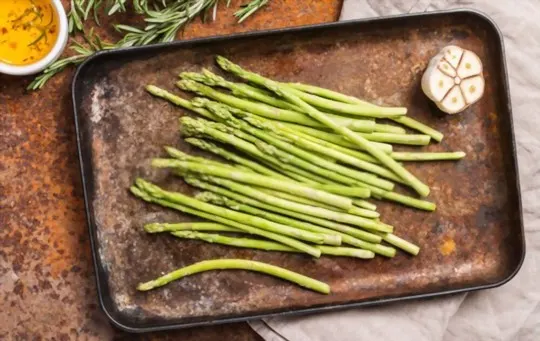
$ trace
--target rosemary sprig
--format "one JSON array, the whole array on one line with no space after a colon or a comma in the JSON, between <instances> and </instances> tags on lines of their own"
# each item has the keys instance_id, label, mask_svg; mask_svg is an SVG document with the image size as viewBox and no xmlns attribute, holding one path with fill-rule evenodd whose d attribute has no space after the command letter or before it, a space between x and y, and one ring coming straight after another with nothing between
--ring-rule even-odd
<instances>
[{"instance_id":1,"label":"rosemary sprig","mask_svg":"<svg viewBox=\"0 0 540 341\"><path fill-rule=\"evenodd\" d=\"M240 9L234 14L238 19L238 23L241 23L250 16L257 11L263 7L268 3L268 0L253 0L247 4L242 5Z\"/></svg>"},{"instance_id":2,"label":"rosemary sprig","mask_svg":"<svg viewBox=\"0 0 540 341\"><path fill-rule=\"evenodd\" d=\"M84 35L83 37L85 44L82 44L73 39L69 48L77 53L77 54L56 61L50 65L27 86L27 90L36 90L42 88L45 83L54 76L65 69L67 66L80 64L88 57L98 51L110 49L116 47L112 44L104 42L91 30L88 36Z\"/></svg>"},{"instance_id":3,"label":"rosemary sprig","mask_svg":"<svg viewBox=\"0 0 540 341\"><path fill-rule=\"evenodd\" d=\"M105 4L105 12L110 15L126 11L130 2L135 12L144 16L146 27L140 28L121 24L115 25L115 29L125 35L115 44L102 44L99 38L90 33L90 38L84 37L88 46L80 44L73 40L70 48L78 54L57 61L48 66L26 89L33 90L41 88L48 80L68 66L79 64L92 54L101 49L109 49L152 44L158 42L169 42L174 40L179 30L196 17L206 13L208 9L213 8L212 16L215 20L218 0L131 0L131 2L127 0L71 0L71 9L68 14L69 32L73 33L84 29L84 23L93 12L94 21L99 25L98 13ZM267 4L269 0L251 0L235 13L239 23L243 22L248 17ZM230 0L226 0L227 8L230 4Z\"/></svg>"}]
</instances>

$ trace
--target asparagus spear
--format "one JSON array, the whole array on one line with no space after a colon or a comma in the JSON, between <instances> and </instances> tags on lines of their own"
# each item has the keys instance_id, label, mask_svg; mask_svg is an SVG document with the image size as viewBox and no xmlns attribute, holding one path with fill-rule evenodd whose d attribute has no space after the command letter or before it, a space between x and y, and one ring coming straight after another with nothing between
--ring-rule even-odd
<instances>
[{"instance_id":1,"label":"asparagus spear","mask_svg":"<svg viewBox=\"0 0 540 341\"><path fill-rule=\"evenodd\" d=\"M333 243L328 245L341 245L341 237L333 231L328 229L325 229L309 223L300 221L268 212L233 201L213 192L201 192L195 197L199 200L222 206L226 206L231 209L260 217L265 219L304 230L324 234L322 235L335 236ZM328 240L332 240L329 237Z\"/></svg>"},{"instance_id":2,"label":"asparagus spear","mask_svg":"<svg viewBox=\"0 0 540 341\"><path fill-rule=\"evenodd\" d=\"M184 161L197 162L209 164L220 165L232 166L233 165L229 165L216 161L200 157L197 157L183 152L173 147L169 146L165 146L164 148L169 155L171 157L178 160Z\"/></svg>"},{"instance_id":3,"label":"asparagus spear","mask_svg":"<svg viewBox=\"0 0 540 341\"><path fill-rule=\"evenodd\" d=\"M244 131L284 151L308 161L313 164L336 172L342 175L361 181L368 183L387 190L393 189L393 184L387 181L366 176L366 174L328 161L316 155L306 151L280 139L276 138L265 131L261 129L255 128L251 125L241 120L236 119L228 109L227 107L218 103L210 101L202 101L202 104L215 115L238 127ZM252 117L246 115L246 119L251 123L264 125L264 120L257 121Z\"/></svg>"},{"instance_id":4,"label":"asparagus spear","mask_svg":"<svg viewBox=\"0 0 540 341\"><path fill-rule=\"evenodd\" d=\"M263 273L289 281L320 293L327 294L330 292L330 288L327 284L311 278L283 268L260 262L240 259L219 259L215 260L208 260L199 262L179 269L157 278L148 282L138 284L137 290L144 291L151 290L187 276L198 273L212 270L235 269L254 271Z\"/></svg>"},{"instance_id":5,"label":"asparagus spear","mask_svg":"<svg viewBox=\"0 0 540 341\"><path fill-rule=\"evenodd\" d=\"M353 200L353 204L361 208L362 208L375 211L377 207L377 206L365 200L358 199L354 199L356 200Z\"/></svg>"},{"instance_id":6,"label":"asparagus spear","mask_svg":"<svg viewBox=\"0 0 540 341\"><path fill-rule=\"evenodd\" d=\"M386 133L399 134L406 134L406 130L400 127L395 126L393 125L376 123L375 127L374 128L374 132Z\"/></svg>"},{"instance_id":7,"label":"asparagus spear","mask_svg":"<svg viewBox=\"0 0 540 341\"><path fill-rule=\"evenodd\" d=\"M327 116L297 96L296 93L289 91L290 87L285 87L276 82L253 73L246 71L222 57L218 56L218 63L224 69L235 73L245 79L257 84L262 85L288 100L301 108L310 116L348 139L352 142L363 148L370 154L376 158L384 165L394 172L404 180L422 196L425 197L430 193L429 187L424 184L407 170L383 152L369 144L369 141L345 127L340 126Z\"/></svg>"},{"instance_id":8,"label":"asparagus spear","mask_svg":"<svg viewBox=\"0 0 540 341\"><path fill-rule=\"evenodd\" d=\"M316 249L309 245L292 238L279 234L271 232L244 224L212 214L180 204L171 202L163 199L157 198L148 193L144 190L135 186L131 186L130 189L131 193L143 200L186 213L194 215L213 221L237 228L251 234L259 235L297 249L302 251L315 257L320 257L320 250Z\"/></svg>"},{"instance_id":9,"label":"asparagus spear","mask_svg":"<svg viewBox=\"0 0 540 341\"><path fill-rule=\"evenodd\" d=\"M334 232L341 236L342 242L353 246L372 251L375 253L388 257L393 257L395 254L395 249L383 245L377 244L382 240L381 236L354 228L350 226L337 223L327 220L287 210L261 202L228 190L199 180L193 177L187 177L186 181L195 186L221 195L221 202L232 209L246 211L257 207L261 209L257 212L262 217L271 220L272 215L267 211L272 211L298 219L308 221L323 226L327 226L327 228L320 227L321 231Z\"/></svg>"},{"instance_id":10,"label":"asparagus spear","mask_svg":"<svg viewBox=\"0 0 540 341\"><path fill-rule=\"evenodd\" d=\"M290 180L291 179L277 172L259 164L224 149L211 142L202 139L192 138L187 138L183 140L190 144L198 147L206 151L208 151L220 156L228 160L247 167L261 174L267 175L286 180Z\"/></svg>"},{"instance_id":11,"label":"asparagus spear","mask_svg":"<svg viewBox=\"0 0 540 341\"><path fill-rule=\"evenodd\" d=\"M465 157L466 153L459 151L457 152L447 152L435 153L421 152L417 153L411 152L402 152L392 153L391 156L394 160L407 161L423 161L446 160L456 160L461 159Z\"/></svg>"},{"instance_id":12,"label":"asparagus spear","mask_svg":"<svg viewBox=\"0 0 540 341\"><path fill-rule=\"evenodd\" d=\"M393 229L388 225L384 225L375 221L358 216L326 209L320 207L310 206L279 198L265 193L247 186L225 179L208 176L204 178L204 179L237 192L274 206L277 206L286 209L313 216L350 224L372 230L391 233Z\"/></svg>"},{"instance_id":13,"label":"asparagus spear","mask_svg":"<svg viewBox=\"0 0 540 341\"><path fill-rule=\"evenodd\" d=\"M410 117L400 117L392 118L392 120L410 128L421 132L432 137L432 138L438 142L441 142L444 136L443 134L436 130Z\"/></svg>"},{"instance_id":14,"label":"asparagus spear","mask_svg":"<svg viewBox=\"0 0 540 341\"><path fill-rule=\"evenodd\" d=\"M298 83L288 83L288 85L302 91L338 101L351 104L371 104L355 97L346 95L330 90L315 86ZM407 116L392 117L392 120L410 128L417 130L425 134L431 136L435 140L439 142L443 139L444 135L436 130Z\"/></svg>"},{"instance_id":15,"label":"asparagus spear","mask_svg":"<svg viewBox=\"0 0 540 341\"><path fill-rule=\"evenodd\" d=\"M413 255L418 255L420 248L416 245L401 238L391 233L383 234L385 233L381 234L380 234L386 242L399 248Z\"/></svg>"},{"instance_id":16,"label":"asparagus spear","mask_svg":"<svg viewBox=\"0 0 540 341\"><path fill-rule=\"evenodd\" d=\"M280 198L287 200L312 206L320 207L331 210L336 211L333 207L325 205L322 206L318 203L312 200L277 191L258 187L253 187L258 190L274 196ZM372 219L377 218L381 215L377 212L356 207L353 207L345 212L363 217Z\"/></svg>"},{"instance_id":17,"label":"asparagus spear","mask_svg":"<svg viewBox=\"0 0 540 341\"><path fill-rule=\"evenodd\" d=\"M204 231L235 232L239 231L238 229L221 224L209 222L189 222L187 223L151 223L144 225L145 231L149 233L171 232L182 231Z\"/></svg>"},{"instance_id":18,"label":"asparagus spear","mask_svg":"<svg viewBox=\"0 0 540 341\"><path fill-rule=\"evenodd\" d=\"M154 85L147 85L146 88L147 91L154 96L162 98L176 105L192 111L197 113L206 118L212 120L216 120L213 114L212 114L205 109L198 107L194 107L189 100L186 100Z\"/></svg>"},{"instance_id":19,"label":"asparagus spear","mask_svg":"<svg viewBox=\"0 0 540 341\"><path fill-rule=\"evenodd\" d=\"M272 188L303 197L311 198L316 201L322 202L346 210L352 208L352 203L351 199L308 187L299 183L273 179L267 176L241 171L236 171L228 168L211 165L167 159L153 159L152 166L160 168L175 168L187 171L216 176L254 185Z\"/></svg>"},{"instance_id":20,"label":"asparagus spear","mask_svg":"<svg viewBox=\"0 0 540 341\"><path fill-rule=\"evenodd\" d=\"M310 185L310 187L336 194L340 194L344 196L350 197L361 198L370 198L370 192L368 189L361 187L352 187L330 184L319 184L315 183Z\"/></svg>"},{"instance_id":21,"label":"asparagus spear","mask_svg":"<svg viewBox=\"0 0 540 341\"><path fill-rule=\"evenodd\" d=\"M317 127L321 127L322 125L304 114L293 111L276 108L261 103L257 103L242 99L223 93L199 83L188 80L181 80L175 84L181 89L191 91L239 109L247 111L257 115L282 121L294 122L305 125ZM350 127L356 130L368 132L373 130L374 126L374 122L365 120L351 119L345 117L334 115L330 116L335 119L337 123Z\"/></svg>"},{"instance_id":22,"label":"asparagus spear","mask_svg":"<svg viewBox=\"0 0 540 341\"><path fill-rule=\"evenodd\" d=\"M275 242L246 238L230 237L217 234L213 234L190 231L178 231L170 233L178 238L202 240L211 243L227 245L245 248L260 249L268 251L299 252L298 250L289 247ZM371 251L346 247L324 246L314 246L320 250L322 254L338 256L352 257L366 259L374 258L374 253Z\"/></svg>"},{"instance_id":23,"label":"asparagus spear","mask_svg":"<svg viewBox=\"0 0 540 341\"><path fill-rule=\"evenodd\" d=\"M172 235L179 238L201 240L206 242L226 245L254 249L259 249L269 251L297 252L299 251L279 243L257 239L235 237L231 237L212 233L204 233L192 231L176 231L171 233ZM237 230L234 232L241 232L243 231Z\"/></svg>"},{"instance_id":24,"label":"asparagus spear","mask_svg":"<svg viewBox=\"0 0 540 341\"><path fill-rule=\"evenodd\" d=\"M395 192L385 191L373 186L366 184L359 183L358 186L363 186L371 190L372 196L376 198L384 199L400 203L404 205L428 211L434 211L436 208L436 204L423 200L418 199L408 196L401 194Z\"/></svg>"}]
</instances>

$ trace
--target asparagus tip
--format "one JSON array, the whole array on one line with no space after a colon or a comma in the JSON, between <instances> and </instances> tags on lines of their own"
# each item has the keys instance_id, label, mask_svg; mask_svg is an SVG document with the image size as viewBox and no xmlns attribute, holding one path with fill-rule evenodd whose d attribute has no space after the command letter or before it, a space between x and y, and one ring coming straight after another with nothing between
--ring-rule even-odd
<instances>
[{"instance_id":1,"label":"asparagus tip","mask_svg":"<svg viewBox=\"0 0 540 341\"><path fill-rule=\"evenodd\" d=\"M159 223L148 223L150 224L145 224L143 228L148 233L152 233L163 232L163 225Z\"/></svg>"}]
</instances>

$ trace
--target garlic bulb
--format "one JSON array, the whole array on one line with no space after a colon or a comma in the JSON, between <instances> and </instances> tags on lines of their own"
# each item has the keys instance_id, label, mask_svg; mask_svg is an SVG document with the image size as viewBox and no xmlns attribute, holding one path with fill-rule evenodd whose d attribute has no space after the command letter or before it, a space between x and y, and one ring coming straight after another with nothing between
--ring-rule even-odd
<instances>
[{"instance_id":1,"label":"garlic bulb","mask_svg":"<svg viewBox=\"0 0 540 341\"><path fill-rule=\"evenodd\" d=\"M421 86L425 94L429 98L443 111L449 114L454 114L462 111L480 99L484 93L485 83L482 71L482 63L479 57L471 51L459 47L450 45L445 47L435 56L431 60L422 78Z\"/></svg>"}]
</instances>

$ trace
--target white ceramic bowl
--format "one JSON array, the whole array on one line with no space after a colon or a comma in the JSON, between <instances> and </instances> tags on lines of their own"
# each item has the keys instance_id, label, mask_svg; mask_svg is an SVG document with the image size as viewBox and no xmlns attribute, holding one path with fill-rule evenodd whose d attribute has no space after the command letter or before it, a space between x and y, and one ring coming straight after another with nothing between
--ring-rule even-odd
<instances>
[{"instance_id":1,"label":"white ceramic bowl","mask_svg":"<svg viewBox=\"0 0 540 341\"><path fill-rule=\"evenodd\" d=\"M60 0L50 0L52 5L58 16L59 26L57 39L52 49L45 57L34 63L21 66L12 65L0 62L0 73L15 75L28 75L37 73L45 69L49 65L58 59L58 58L62 53L67 43L68 37L68 23L66 14Z\"/></svg>"}]
</instances>

